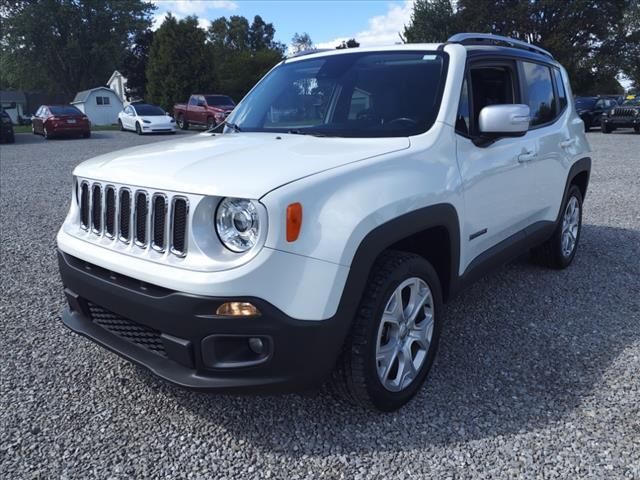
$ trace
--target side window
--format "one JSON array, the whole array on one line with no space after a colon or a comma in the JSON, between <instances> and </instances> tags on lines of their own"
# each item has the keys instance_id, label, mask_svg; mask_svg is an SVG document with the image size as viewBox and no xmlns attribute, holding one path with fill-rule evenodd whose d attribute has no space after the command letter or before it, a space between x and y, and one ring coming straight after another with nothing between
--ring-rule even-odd
<instances>
[{"instance_id":1,"label":"side window","mask_svg":"<svg viewBox=\"0 0 640 480\"><path fill-rule=\"evenodd\" d=\"M604 100L601 99L597 101L594 108L601 109L605 108L605 105Z\"/></svg>"},{"instance_id":2,"label":"side window","mask_svg":"<svg viewBox=\"0 0 640 480\"><path fill-rule=\"evenodd\" d=\"M99 105L103 105L103 97L101 96L96 96L96 104Z\"/></svg>"},{"instance_id":3,"label":"side window","mask_svg":"<svg viewBox=\"0 0 640 480\"><path fill-rule=\"evenodd\" d=\"M568 103L567 98L565 87L563 81L562 75L559 69L555 68L554 67L553 71L555 79L557 93L559 98L560 110L564 110Z\"/></svg>"},{"instance_id":4,"label":"side window","mask_svg":"<svg viewBox=\"0 0 640 480\"><path fill-rule=\"evenodd\" d=\"M190 99L189 104L192 105L197 105L197 98L196 96L192 96Z\"/></svg>"},{"instance_id":5,"label":"side window","mask_svg":"<svg viewBox=\"0 0 640 480\"><path fill-rule=\"evenodd\" d=\"M104 97L103 98L103 104L105 105L109 105L110 103L110 98L106 96Z\"/></svg>"},{"instance_id":6,"label":"side window","mask_svg":"<svg viewBox=\"0 0 640 480\"><path fill-rule=\"evenodd\" d=\"M456 119L455 128L457 132L463 135L469 135L471 130L470 117L470 109L468 85L467 79L465 77L462 87Z\"/></svg>"},{"instance_id":7,"label":"side window","mask_svg":"<svg viewBox=\"0 0 640 480\"><path fill-rule=\"evenodd\" d=\"M549 67L540 64L528 62L522 62L524 75L524 80L528 95L528 104L530 108L531 122L532 127L545 124L554 120L556 116L556 104L551 77L551 72Z\"/></svg>"},{"instance_id":8,"label":"side window","mask_svg":"<svg viewBox=\"0 0 640 480\"><path fill-rule=\"evenodd\" d=\"M480 111L485 107L493 105L510 104L517 103L515 70L509 66L505 65L487 66L482 65L472 66L470 72L471 85L468 93L472 101L473 109L470 118L470 130L473 135L478 134L477 128Z\"/></svg>"},{"instance_id":9,"label":"side window","mask_svg":"<svg viewBox=\"0 0 640 480\"><path fill-rule=\"evenodd\" d=\"M356 120L367 114L365 113L372 108L372 95L371 93L360 88L354 88L353 93L350 100L349 109L347 116L348 120Z\"/></svg>"},{"instance_id":10,"label":"side window","mask_svg":"<svg viewBox=\"0 0 640 480\"><path fill-rule=\"evenodd\" d=\"M129 106L125 108L125 113L129 115L133 115L134 113L133 108L130 106Z\"/></svg>"}]
</instances>

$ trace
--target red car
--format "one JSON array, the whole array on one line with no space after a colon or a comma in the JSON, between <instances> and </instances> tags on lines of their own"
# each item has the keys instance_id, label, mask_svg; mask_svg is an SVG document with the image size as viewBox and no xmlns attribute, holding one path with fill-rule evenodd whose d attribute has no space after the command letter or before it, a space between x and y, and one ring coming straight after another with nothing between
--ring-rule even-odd
<instances>
[{"instance_id":1,"label":"red car","mask_svg":"<svg viewBox=\"0 0 640 480\"><path fill-rule=\"evenodd\" d=\"M228 95L210 94L192 94L187 104L181 103L175 105L173 110L174 116L179 127L184 130L188 129L190 125L195 125L206 126L207 129L211 129L225 120L226 118L235 107L234 101Z\"/></svg>"},{"instance_id":2,"label":"red car","mask_svg":"<svg viewBox=\"0 0 640 480\"><path fill-rule=\"evenodd\" d=\"M56 136L81 136L85 138L89 138L91 134L91 125L87 116L74 106L70 105L41 105L32 119L32 133L42 135L47 139Z\"/></svg>"}]
</instances>

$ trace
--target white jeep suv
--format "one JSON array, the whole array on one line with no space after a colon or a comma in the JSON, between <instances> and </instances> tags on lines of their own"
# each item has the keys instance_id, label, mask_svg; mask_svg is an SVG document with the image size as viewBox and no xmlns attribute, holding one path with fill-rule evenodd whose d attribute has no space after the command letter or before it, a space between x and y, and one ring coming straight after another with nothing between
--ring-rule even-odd
<instances>
[{"instance_id":1,"label":"white jeep suv","mask_svg":"<svg viewBox=\"0 0 640 480\"><path fill-rule=\"evenodd\" d=\"M574 105L566 71L544 50L515 40L490 35L460 34L443 44L422 44L316 52L287 58L270 71L233 111L221 133L210 132L101 155L76 167L71 208L57 238L61 273L69 306L62 316L66 326L177 385L197 389L229 392L294 390L330 381L337 391L363 405L386 411L398 408L418 391L433 362L442 325L442 304L490 269L530 250L538 260L553 268L567 268L575 255L580 236L582 206L590 174L589 146Z\"/></svg>"}]
</instances>

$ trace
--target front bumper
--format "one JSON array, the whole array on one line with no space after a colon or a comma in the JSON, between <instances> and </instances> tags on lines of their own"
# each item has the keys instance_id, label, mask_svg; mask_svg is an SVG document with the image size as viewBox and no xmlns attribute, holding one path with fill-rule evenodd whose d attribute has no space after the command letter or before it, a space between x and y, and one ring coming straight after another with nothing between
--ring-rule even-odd
<instances>
[{"instance_id":1,"label":"front bumper","mask_svg":"<svg viewBox=\"0 0 640 480\"><path fill-rule=\"evenodd\" d=\"M320 384L332 370L346 336L350 322L337 314L327 320L307 321L290 318L267 302L256 298L220 298L186 294L151 285L111 272L59 251L58 256L61 275L69 305L63 314L63 322L67 327L135 363L147 368L161 378L187 388L228 392L250 391L255 392L294 391ZM223 317L215 314L217 307L227 301L250 301L263 313L258 317ZM260 338L266 348L259 355L248 348L248 338Z\"/></svg>"},{"instance_id":2,"label":"front bumper","mask_svg":"<svg viewBox=\"0 0 640 480\"><path fill-rule=\"evenodd\" d=\"M619 117L614 116L610 117L603 118L602 123L614 128L636 128L640 127L640 116L628 117Z\"/></svg>"}]
</instances>

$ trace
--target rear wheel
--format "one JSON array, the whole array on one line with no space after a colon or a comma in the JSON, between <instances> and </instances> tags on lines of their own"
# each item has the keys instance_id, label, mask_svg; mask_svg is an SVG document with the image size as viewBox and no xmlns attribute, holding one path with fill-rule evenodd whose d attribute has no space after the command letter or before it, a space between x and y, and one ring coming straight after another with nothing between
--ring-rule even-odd
<instances>
[{"instance_id":1,"label":"rear wheel","mask_svg":"<svg viewBox=\"0 0 640 480\"><path fill-rule=\"evenodd\" d=\"M640 127L634 127L634 131L637 133L640 133Z\"/></svg>"},{"instance_id":2,"label":"rear wheel","mask_svg":"<svg viewBox=\"0 0 640 480\"><path fill-rule=\"evenodd\" d=\"M82 136L84 137L82 138L90 138L91 134L91 131L88 131L84 132Z\"/></svg>"},{"instance_id":3,"label":"rear wheel","mask_svg":"<svg viewBox=\"0 0 640 480\"><path fill-rule=\"evenodd\" d=\"M601 131L602 129L602 133L608 134L611 133L612 130L611 127L604 123L602 125Z\"/></svg>"},{"instance_id":4,"label":"rear wheel","mask_svg":"<svg viewBox=\"0 0 640 480\"><path fill-rule=\"evenodd\" d=\"M389 251L381 255L374 266L350 334L333 377L334 390L357 404L383 411L392 411L401 407L417 393L426 378L434 359L439 338L442 304L440 283L436 272L426 260L416 255L397 251Z\"/></svg>"},{"instance_id":5,"label":"rear wheel","mask_svg":"<svg viewBox=\"0 0 640 480\"><path fill-rule=\"evenodd\" d=\"M122 122L121 119L118 119L118 123L119 129L120 131L124 131L125 130Z\"/></svg>"},{"instance_id":6,"label":"rear wheel","mask_svg":"<svg viewBox=\"0 0 640 480\"><path fill-rule=\"evenodd\" d=\"M564 269L570 265L576 253L580 237L582 222L582 206L583 198L580 190L576 185L572 185L568 191L567 198L563 206L561 218L551 238L538 247L532 250L533 257L536 262L544 266L557 269Z\"/></svg>"}]
</instances>

